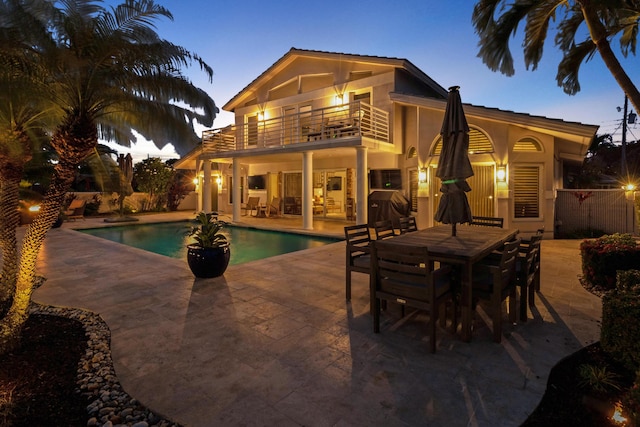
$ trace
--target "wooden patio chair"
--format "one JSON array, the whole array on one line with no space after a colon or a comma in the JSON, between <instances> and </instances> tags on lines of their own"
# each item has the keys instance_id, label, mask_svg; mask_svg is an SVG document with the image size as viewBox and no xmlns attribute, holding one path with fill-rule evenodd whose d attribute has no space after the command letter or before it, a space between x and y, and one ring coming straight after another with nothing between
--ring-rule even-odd
<instances>
[{"instance_id":1,"label":"wooden patio chair","mask_svg":"<svg viewBox=\"0 0 640 427\"><path fill-rule=\"evenodd\" d=\"M346 269L346 287L345 289L347 302L351 300L351 273L356 272L370 274L370 266L371 262L370 249L370 243L371 241L369 228L367 224L344 226L345 239L346 241L346 259L345 263Z\"/></svg>"},{"instance_id":2,"label":"wooden patio chair","mask_svg":"<svg viewBox=\"0 0 640 427\"><path fill-rule=\"evenodd\" d=\"M429 313L428 329L429 337L429 349L433 354L436 350L436 329L438 320L445 303L450 302L454 305L453 310L454 316L453 325L457 323L455 319L456 308L451 285L451 267L447 266L433 270L433 264L430 260L427 248L403 245L389 241L376 240L371 242L371 268L370 287L371 309L373 315L374 333L380 333L380 319L382 302L390 301L415 308Z\"/></svg>"},{"instance_id":3,"label":"wooden patio chair","mask_svg":"<svg viewBox=\"0 0 640 427\"><path fill-rule=\"evenodd\" d=\"M518 253L521 240L519 238L512 241L505 243L501 254L497 263L494 263L494 256L473 265L472 290L473 297L489 300L491 308L492 325L494 341L500 343L502 334L502 303L509 296L509 318L512 323L516 321L516 287L514 278L516 259Z\"/></svg>"},{"instance_id":4,"label":"wooden patio chair","mask_svg":"<svg viewBox=\"0 0 640 427\"><path fill-rule=\"evenodd\" d=\"M515 280L516 284L520 289L520 321L527 322L527 305L535 306L535 283L539 270L539 260L538 255L542 238L542 234L536 234L529 239L525 244L522 240L519 249L519 253L516 259L515 274Z\"/></svg>"},{"instance_id":5,"label":"wooden patio chair","mask_svg":"<svg viewBox=\"0 0 640 427\"><path fill-rule=\"evenodd\" d=\"M260 197L248 197L246 204L241 208L244 209L244 213L245 217L248 214L252 214L253 210L256 210L256 216L260 202Z\"/></svg>"},{"instance_id":6,"label":"wooden patio chair","mask_svg":"<svg viewBox=\"0 0 640 427\"><path fill-rule=\"evenodd\" d=\"M64 216L65 214L67 220L71 220L82 219L84 220L84 213L86 205L86 201L78 199L73 199L70 203L66 210L63 211Z\"/></svg>"},{"instance_id":7,"label":"wooden patio chair","mask_svg":"<svg viewBox=\"0 0 640 427\"><path fill-rule=\"evenodd\" d=\"M405 233L418 231L416 220L417 219L413 216L410 216L406 217L401 217L398 219L399 225L399 230L400 234L405 234Z\"/></svg>"},{"instance_id":8,"label":"wooden patio chair","mask_svg":"<svg viewBox=\"0 0 640 427\"><path fill-rule=\"evenodd\" d=\"M390 238L395 236L395 230L393 224L391 220L383 220L375 222L374 227L376 240L382 240Z\"/></svg>"},{"instance_id":9,"label":"wooden patio chair","mask_svg":"<svg viewBox=\"0 0 640 427\"><path fill-rule=\"evenodd\" d=\"M273 197L271 202L266 208L266 214L268 217L277 216L281 216L281 198L279 197Z\"/></svg>"},{"instance_id":10,"label":"wooden patio chair","mask_svg":"<svg viewBox=\"0 0 640 427\"><path fill-rule=\"evenodd\" d=\"M470 225L487 226L494 227L503 228L504 219L499 217L491 217L477 216L473 216Z\"/></svg>"}]
</instances>

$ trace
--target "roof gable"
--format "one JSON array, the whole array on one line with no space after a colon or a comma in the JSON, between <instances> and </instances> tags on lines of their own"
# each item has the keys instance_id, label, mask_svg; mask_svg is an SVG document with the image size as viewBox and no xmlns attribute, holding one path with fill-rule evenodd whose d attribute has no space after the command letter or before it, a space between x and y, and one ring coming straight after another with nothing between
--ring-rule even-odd
<instances>
[{"instance_id":1,"label":"roof gable","mask_svg":"<svg viewBox=\"0 0 640 427\"><path fill-rule=\"evenodd\" d=\"M341 85L351 81L400 70L409 75L424 88L423 92L446 97L446 90L439 85L415 66L405 59L304 50L293 48L237 94L222 107L227 111L233 111L238 107L272 100L334 85Z\"/></svg>"}]
</instances>

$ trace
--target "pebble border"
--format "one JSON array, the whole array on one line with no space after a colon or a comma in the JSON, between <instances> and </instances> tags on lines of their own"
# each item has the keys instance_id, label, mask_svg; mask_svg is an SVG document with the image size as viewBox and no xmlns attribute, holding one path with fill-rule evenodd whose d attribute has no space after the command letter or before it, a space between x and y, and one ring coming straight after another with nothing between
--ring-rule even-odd
<instances>
[{"instance_id":1,"label":"pebble border","mask_svg":"<svg viewBox=\"0 0 640 427\"><path fill-rule=\"evenodd\" d=\"M107 324L98 314L81 309L45 306L33 302L29 314L39 314L59 316L80 321L84 328L87 339L87 349L78 364L76 386L76 392L87 398L90 402L87 407L88 419L86 427L183 427L173 421L151 411L126 393L117 379L111 356L110 345L110 331Z\"/></svg>"}]
</instances>

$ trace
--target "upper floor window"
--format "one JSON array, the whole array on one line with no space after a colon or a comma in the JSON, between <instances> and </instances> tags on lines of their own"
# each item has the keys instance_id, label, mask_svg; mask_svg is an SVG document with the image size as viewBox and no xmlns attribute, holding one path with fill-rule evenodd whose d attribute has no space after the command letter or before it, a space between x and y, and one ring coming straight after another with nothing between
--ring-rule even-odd
<instances>
[{"instance_id":1,"label":"upper floor window","mask_svg":"<svg viewBox=\"0 0 640 427\"><path fill-rule=\"evenodd\" d=\"M523 138L516 142L513 149L514 152L538 152L543 151L540 143L536 140L532 138Z\"/></svg>"},{"instance_id":2,"label":"upper floor window","mask_svg":"<svg viewBox=\"0 0 640 427\"><path fill-rule=\"evenodd\" d=\"M475 154L490 153L494 152L493 146L487 135L483 132L479 130L474 128L470 128L469 137L469 154ZM432 150L431 155L435 156L440 155L442 147L442 138L443 137L439 136L437 141Z\"/></svg>"}]
</instances>

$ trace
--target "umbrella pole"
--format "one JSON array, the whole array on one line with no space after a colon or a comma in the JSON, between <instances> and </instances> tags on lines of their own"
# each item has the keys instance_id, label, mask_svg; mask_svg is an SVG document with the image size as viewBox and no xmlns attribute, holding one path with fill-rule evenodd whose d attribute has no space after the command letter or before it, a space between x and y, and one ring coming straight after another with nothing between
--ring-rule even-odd
<instances>
[{"instance_id":1,"label":"umbrella pole","mask_svg":"<svg viewBox=\"0 0 640 427\"><path fill-rule=\"evenodd\" d=\"M456 223L453 223L452 226L452 236L456 236L456 231L457 233L456 227Z\"/></svg>"}]
</instances>

